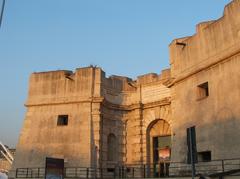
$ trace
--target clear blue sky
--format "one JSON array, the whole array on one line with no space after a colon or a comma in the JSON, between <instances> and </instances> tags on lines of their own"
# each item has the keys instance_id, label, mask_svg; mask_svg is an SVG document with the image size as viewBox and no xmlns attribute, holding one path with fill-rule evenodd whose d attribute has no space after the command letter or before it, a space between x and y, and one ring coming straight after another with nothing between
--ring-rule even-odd
<instances>
[{"instance_id":1,"label":"clear blue sky","mask_svg":"<svg viewBox=\"0 0 240 179\"><path fill-rule=\"evenodd\" d=\"M91 64L101 66L108 76L114 74L128 76L134 78L139 75L151 72L159 73L163 69L169 67L168 45L175 38L192 35L195 31L195 25L199 22L218 18L222 16L224 6L231 0L116 0L6 0L6 4L2 27L0 30L0 63L1 67L0 74L1 78L0 99L0 140L6 144L14 147L17 142L24 118L25 109L24 105L27 95L29 75L33 72L63 69L72 70L78 67L87 66Z\"/></svg>"}]
</instances>

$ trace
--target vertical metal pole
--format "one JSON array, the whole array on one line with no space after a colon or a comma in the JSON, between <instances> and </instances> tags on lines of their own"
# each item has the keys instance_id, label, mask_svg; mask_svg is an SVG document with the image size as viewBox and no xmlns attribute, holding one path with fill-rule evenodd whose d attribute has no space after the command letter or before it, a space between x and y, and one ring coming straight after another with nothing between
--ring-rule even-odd
<instances>
[{"instance_id":1,"label":"vertical metal pole","mask_svg":"<svg viewBox=\"0 0 240 179\"><path fill-rule=\"evenodd\" d=\"M86 175L86 178L89 178L89 168L87 168L86 173L87 177Z\"/></svg>"},{"instance_id":2,"label":"vertical metal pole","mask_svg":"<svg viewBox=\"0 0 240 179\"><path fill-rule=\"evenodd\" d=\"M0 17L0 29L2 24L3 15L5 4L5 0L2 0L1 12Z\"/></svg>"},{"instance_id":3,"label":"vertical metal pole","mask_svg":"<svg viewBox=\"0 0 240 179\"><path fill-rule=\"evenodd\" d=\"M222 160L222 172L224 172L225 171L224 166L224 160Z\"/></svg>"},{"instance_id":4,"label":"vertical metal pole","mask_svg":"<svg viewBox=\"0 0 240 179\"><path fill-rule=\"evenodd\" d=\"M40 177L40 168L38 168L37 177Z\"/></svg>"},{"instance_id":5,"label":"vertical metal pole","mask_svg":"<svg viewBox=\"0 0 240 179\"><path fill-rule=\"evenodd\" d=\"M192 169L192 179L194 179L195 175L195 164L193 158L193 153L192 146L193 148L192 144L192 140L191 127L190 130L190 136L189 134L190 138L190 154Z\"/></svg>"},{"instance_id":6,"label":"vertical metal pole","mask_svg":"<svg viewBox=\"0 0 240 179\"><path fill-rule=\"evenodd\" d=\"M28 178L29 168L27 168L26 178Z\"/></svg>"},{"instance_id":7,"label":"vertical metal pole","mask_svg":"<svg viewBox=\"0 0 240 179\"><path fill-rule=\"evenodd\" d=\"M18 178L18 167L16 170L15 177Z\"/></svg>"},{"instance_id":8,"label":"vertical metal pole","mask_svg":"<svg viewBox=\"0 0 240 179\"><path fill-rule=\"evenodd\" d=\"M159 174L156 176L160 177L161 176L163 171L161 169L161 164L163 163L159 162L158 165L159 165L158 168L158 173L157 170L157 166L156 168L156 172L154 172ZM156 175L156 174L155 173L155 175Z\"/></svg>"},{"instance_id":9,"label":"vertical metal pole","mask_svg":"<svg viewBox=\"0 0 240 179\"><path fill-rule=\"evenodd\" d=\"M121 167L118 167L119 177L120 179L121 177Z\"/></svg>"},{"instance_id":10,"label":"vertical metal pole","mask_svg":"<svg viewBox=\"0 0 240 179\"><path fill-rule=\"evenodd\" d=\"M145 164L144 163L143 174L144 174L143 176L145 179L145 175L146 169L145 168Z\"/></svg>"},{"instance_id":11,"label":"vertical metal pole","mask_svg":"<svg viewBox=\"0 0 240 179\"><path fill-rule=\"evenodd\" d=\"M124 177L124 166L120 167L122 168L122 174L121 175L123 179Z\"/></svg>"}]
</instances>

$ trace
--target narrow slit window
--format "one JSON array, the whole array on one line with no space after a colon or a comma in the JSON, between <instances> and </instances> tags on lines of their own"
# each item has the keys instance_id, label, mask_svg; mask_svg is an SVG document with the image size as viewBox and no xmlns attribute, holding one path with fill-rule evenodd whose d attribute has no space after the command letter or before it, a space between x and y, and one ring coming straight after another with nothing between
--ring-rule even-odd
<instances>
[{"instance_id":1,"label":"narrow slit window","mask_svg":"<svg viewBox=\"0 0 240 179\"><path fill-rule=\"evenodd\" d=\"M57 125L60 126L64 126L68 125L68 115L58 115Z\"/></svg>"},{"instance_id":2,"label":"narrow slit window","mask_svg":"<svg viewBox=\"0 0 240 179\"><path fill-rule=\"evenodd\" d=\"M208 82L204 82L206 83L203 83L199 85L198 86L198 99L202 99L208 97L209 95L209 89Z\"/></svg>"}]
</instances>

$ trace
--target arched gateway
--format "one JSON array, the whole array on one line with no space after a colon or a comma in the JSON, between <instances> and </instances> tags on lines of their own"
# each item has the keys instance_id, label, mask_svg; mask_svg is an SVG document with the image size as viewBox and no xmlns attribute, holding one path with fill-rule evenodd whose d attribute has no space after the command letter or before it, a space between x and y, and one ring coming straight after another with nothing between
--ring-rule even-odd
<instances>
[{"instance_id":1,"label":"arched gateway","mask_svg":"<svg viewBox=\"0 0 240 179\"><path fill-rule=\"evenodd\" d=\"M149 166L153 167L154 173L157 175L159 175L160 170L166 170L166 163L170 162L171 154L171 128L168 122L164 120L160 119L159 119L152 121L149 125L147 129L147 162Z\"/></svg>"}]
</instances>

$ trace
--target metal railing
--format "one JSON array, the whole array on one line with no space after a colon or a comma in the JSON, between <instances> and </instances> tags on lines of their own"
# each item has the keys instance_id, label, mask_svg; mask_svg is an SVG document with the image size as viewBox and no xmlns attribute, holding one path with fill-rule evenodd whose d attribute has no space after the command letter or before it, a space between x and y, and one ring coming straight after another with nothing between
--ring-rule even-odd
<instances>
[{"instance_id":1,"label":"metal railing","mask_svg":"<svg viewBox=\"0 0 240 179\"><path fill-rule=\"evenodd\" d=\"M95 168L73 167L68 167L64 169L64 178L107 178L136 178L173 177L178 177L182 176L186 177L191 176L191 165L181 162L161 162L154 164L133 164L118 166L113 167L115 168ZM240 159L225 159L223 160L214 160L207 162L200 162L196 164L196 174L202 174L207 176L213 174L229 171L233 170L240 169ZM16 178L44 178L45 174L45 168L18 168L16 171Z\"/></svg>"},{"instance_id":2,"label":"metal railing","mask_svg":"<svg viewBox=\"0 0 240 179\"><path fill-rule=\"evenodd\" d=\"M109 171L109 168L100 168L94 169L96 168L75 167L66 167L68 168L64 168L64 178L114 178L118 177L114 175L116 175L115 168L111 171ZM44 178L45 176L45 168L18 168L16 171L16 178Z\"/></svg>"}]
</instances>

